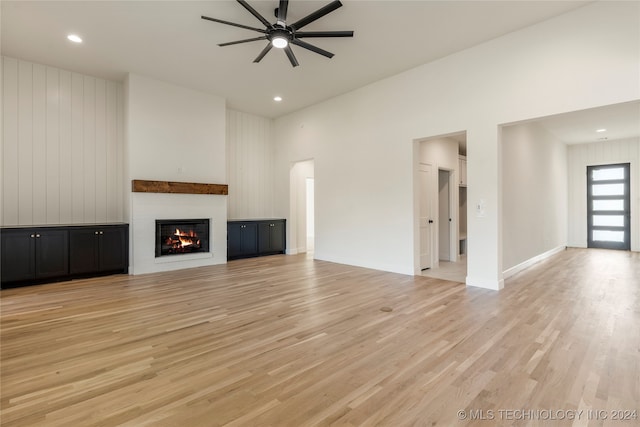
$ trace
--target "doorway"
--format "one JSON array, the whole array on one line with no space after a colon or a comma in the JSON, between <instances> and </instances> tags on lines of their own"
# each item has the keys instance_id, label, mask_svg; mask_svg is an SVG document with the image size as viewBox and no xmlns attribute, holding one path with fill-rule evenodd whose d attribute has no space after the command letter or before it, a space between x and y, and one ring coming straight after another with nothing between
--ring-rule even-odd
<instances>
[{"instance_id":1,"label":"doorway","mask_svg":"<svg viewBox=\"0 0 640 427\"><path fill-rule=\"evenodd\" d=\"M290 212L287 237L288 235L289 242L288 246L291 254L306 253L314 252L315 243L314 188L315 188L314 171L314 160L312 159L293 163L290 172Z\"/></svg>"},{"instance_id":2,"label":"doorway","mask_svg":"<svg viewBox=\"0 0 640 427\"><path fill-rule=\"evenodd\" d=\"M453 261L456 259L451 259L451 246L451 200L450 171L439 169L438 172L438 244L439 250L438 252L439 260L444 261Z\"/></svg>"},{"instance_id":3,"label":"doorway","mask_svg":"<svg viewBox=\"0 0 640 427\"><path fill-rule=\"evenodd\" d=\"M433 223L430 185L431 181L432 167L430 164L425 164L421 163L419 166L419 184L420 192L419 199L419 207L420 249L420 269L423 270L432 268L432 229Z\"/></svg>"},{"instance_id":4,"label":"doorway","mask_svg":"<svg viewBox=\"0 0 640 427\"><path fill-rule=\"evenodd\" d=\"M315 220L314 213L315 209L314 204L314 194L315 182L313 177L306 177L306 233L307 246L306 249L308 254L314 251L315 241L314 237L315 233Z\"/></svg>"},{"instance_id":5,"label":"doorway","mask_svg":"<svg viewBox=\"0 0 640 427\"><path fill-rule=\"evenodd\" d=\"M594 166L587 166L587 214L588 248L599 248L625 250L630 250L630 163L616 164Z\"/></svg>"}]
</instances>

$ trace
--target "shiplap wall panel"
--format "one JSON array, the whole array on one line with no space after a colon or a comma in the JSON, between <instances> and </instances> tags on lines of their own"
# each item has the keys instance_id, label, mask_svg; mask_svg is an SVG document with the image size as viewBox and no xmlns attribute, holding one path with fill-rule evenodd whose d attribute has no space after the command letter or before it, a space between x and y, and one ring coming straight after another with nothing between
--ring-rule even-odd
<instances>
[{"instance_id":1,"label":"shiplap wall panel","mask_svg":"<svg viewBox=\"0 0 640 427\"><path fill-rule=\"evenodd\" d=\"M32 157L33 167L33 181L32 185L33 191L32 201L33 205L33 223L38 224L46 224L46 189L47 185L46 180L46 156L47 152L46 129L46 67L39 64L33 64L32 73L33 82L32 87L32 94L33 98L32 109L33 137L32 141L33 145Z\"/></svg>"},{"instance_id":2,"label":"shiplap wall panel","mask_svg":"<svg viewBox=\"0 0 640 427\"><path fill-rule=\"evenodd\" d=\"M86 221L92 223L96 222L96 150L95 144L96 130L96 79L88 76L84 76L83 87L84 118L83 127L83 141L84 163L85 165L83 177L84 187L84 216Z\"/></svg>"},{"instance_id":3,"label":"shiplap wall panel","mask_svg":"<svg viewBox=\"0 0 640 427\"><path fill-rule=\"evenodd\" d=\"M60 216L59 220L61 224L73 223L72 206L72 110L71 104L72 100L71 90L72 86L72 75L69 71L60 70L59 77L59 163L58 167L59 173L59 206Z\"/></svg>"},{"instance_id":4,"label":"shiplap wall panel","mask_svg":"<svg viewBox=\"0 0 640 427\"><path fill-rule=\"evenodd\" d=\"M117 218L118 195L117 188L117 180L108 179L110 173L117 173L117 126L117 88L114 82L106 82L105 124L105 192L106 214L106 221L115 221Z\"/></svg>"},{"instance_id":5,"label":"shiplap wall panel","mask_svg":"<svg viewBox=\"0 0 640 427\"><path fill-rule=\"evenodd\" d=\"M29 224L34 224L33 219L33 104L33 65L19 60L18 73L18 148L19 152L18 165L19 218L18 219L20 225Z\"/></svg>"},{"instance_id":6,"label":"shiplap wall panel","mask_svg":"<svg viewBox=\"0 0 640 427\"><path fill-rule=\"evenodd\" d=\"M631 250L640 251L640 138L630 138L621 140L599 142L595 143L571 145L568 151L569 183L569 210L568 245L576 247L587 247L587 186L586 182L587 178L586 172L587 166L620 163L631 163Z\"/></svg>"},{"instance_id":7,"label":"shiplap wall panel","mask_svg":"<svg viewBox=\"0 0 640 427\"><path fill-rule=\"evenodd\" d=\"M124 174L123 132L124 104L123 88L121 84L8 57L2 57L3 78L2 203L2 225L22 225L115 222L123 220Z\"/></svg>"},{"instance_id":8,"label":"shiplap wall panel","mask_svg":"<svg viewBox=\"0 0 640 427\"><path fill-rule=\"evenodd\" d=\"M274 193L273 140L273 120L237 111L227 110L227 164L229 192L228 201L228 219L255 218L265 218L272 217L274 213L274 207L273 203Z\"/></svg>"},{"instance_id":9,"label":"shiplap wall panel","mask_svg":"<svg viewBox=\"0 0 640 427\"><path fill-rule=\"evenodd\" d=\"M95 202L96 222L101 223L105 222L107 218L107 168L106 164L107 160L106 136L106 82L103 80L96 80L95 125L95 157L96 161L95 170Z\"/></svg>"},{"instance_id":10,"label":"shiplap wall panel","mask_svg":"<svg viewBox=\"0 0 640 427\"><path fill-rule=\"evenodd\" d=\"M3 74L3 105L2 112L3 116L2 179L2 223L18 224L19 220L19 195L17 182L19 153L18 142L18 87L16 83L18 80L18 60L11 58L2 58Z\"/></svg>"},{"instance_id":11,"label":"shiplap wall panel","mask_svg":"<svg viewBox=\"0 0 640 427\"><path fill-rule=\"evenodd\" d=\"M60 131L59 127L60 121L59 97L60 83L60 74L58 68L48 67L46 69L46 138L45 142L46 150L46 192L45 196L46 200L46 215L45 220L47 223L54 224L60 223Z\"/></svg>"},{"instance_id":12,"label":"shiplap wall panel","mask_svg":"<svg viewBox=\"0 0 640 427\"><path fill-rule=\"evenodd\" d=\"M118 217L114 220L120 221L124 218L125 206L124 194L127 194L126 190L123 195L120 193L125 187L129 185L129 181L125 183L125 163L126 161L124 149L125 131L124 122L124 89L123 85L119 84L117 86L117 96L116 100L117 112L117 128L116 132L117 136L117 160L116 187L118 194L117 199L118 207L115 213Z\"/></svg>"},{"instance_id":13,"label":"shiplap wall panel","mask_svg":"<svg viewBox=\"0 0 640 427\"><path fill-rule=\"evenodd\" d=\"M72 106L71 133L72 157L72 198L71 202L72 208L72 223L80 223L85 222L84 207L84 145L83 141L84 127L84 79L82 75L73 73L72 76L71 108Z\"/></svg>"}]
</instances>

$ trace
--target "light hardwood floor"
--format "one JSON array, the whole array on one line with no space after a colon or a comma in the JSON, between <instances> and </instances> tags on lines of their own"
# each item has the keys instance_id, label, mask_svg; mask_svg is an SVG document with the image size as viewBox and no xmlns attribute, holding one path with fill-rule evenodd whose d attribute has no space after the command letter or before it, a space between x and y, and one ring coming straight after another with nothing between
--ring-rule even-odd
<instances>
[{"instance_id":1,"label":"light hardwood floor","mask_svg":"<svg viewBox=\"0 0 640 427\"><path fill-rule=\"evenodd\" d=\"M3 426L290 426L572 425L572 421L520 421L499 410L639 410L640 394L640 253L597 250L567 250L509 279L503 292L495 292L425 277L413 277L311 260L301 256L280 256L234 261L226 265L133 277L116 276L1 291L1 421ZM587 420L586 412L573 425L639 426L640 421ZM459 410L471 411L492 421L459 421Z\"/></svg>"}]
</instances>

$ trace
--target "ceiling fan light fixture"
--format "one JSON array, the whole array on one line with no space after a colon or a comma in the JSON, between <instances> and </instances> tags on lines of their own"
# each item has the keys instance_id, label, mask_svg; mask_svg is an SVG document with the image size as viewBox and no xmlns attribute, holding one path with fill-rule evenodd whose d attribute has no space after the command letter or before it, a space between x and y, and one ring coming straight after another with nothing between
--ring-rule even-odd
<instances>
[{"instance_id":1,"label":"ceiling fan light fixture","mask_svg":"<svg viewBox=\"0 0 640 427\"><path fill-rule=\"evenodd\" d=\"M285 30L276 30L271 33L270 38L271 43L273 47L281 49L287 47L289 43L289 37L290 39L289 33Z\"/></svg>"}]
</instances>

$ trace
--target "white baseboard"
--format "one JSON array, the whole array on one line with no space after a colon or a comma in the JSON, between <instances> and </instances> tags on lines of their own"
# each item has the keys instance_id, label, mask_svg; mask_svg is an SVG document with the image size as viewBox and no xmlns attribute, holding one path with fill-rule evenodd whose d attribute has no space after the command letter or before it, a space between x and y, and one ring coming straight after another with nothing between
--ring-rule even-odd
<instances>
[{"instance_id":1,"label":"white baseboard","mask_svg":"<svg viewBox=\"0 0 640 427\"><path fill-rule=\"evenodd\" d=\"M492 280L473 278L467 276L465 281L467 286L477 287L486 289L495 290L500 290L504 288L504 280Z\"/></svg>"},{"instance_id":2,"label":"white baseboard","mask_svg":"<svg viewBox=\"0 0 640 427\"><path fill-rule=\"evenodd\" d=\"M550 257L566 249L566 246L562 245L543 253L533 257L515 266L508 269L503 272L503 278L505 279L510 277L541 261Z\"/></svg>"}]
</instances>

